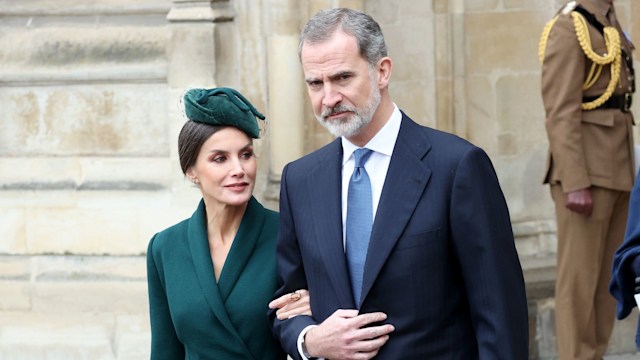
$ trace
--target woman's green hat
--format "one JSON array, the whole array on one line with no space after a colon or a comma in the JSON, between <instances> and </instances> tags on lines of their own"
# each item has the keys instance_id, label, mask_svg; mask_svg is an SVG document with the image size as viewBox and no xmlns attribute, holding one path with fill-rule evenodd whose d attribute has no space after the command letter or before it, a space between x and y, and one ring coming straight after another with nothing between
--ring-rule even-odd
<instances>
[{"instance_id":1,"label":"woman's green hat","mask_svg":"<svg viewBox=\"0 0 640 360\"><path fill-rule=\"evenodd\" d=\"M191 89L186 92L184 96L185 111L187 118L193 121L219 126L224 125L233 126L238 128L243 131L252 138L259 138L260 129L257 122L256 117L262 120L266 119L244 96L234 89L221 87L222 88L204 89Z\"/></svg>"}]
</instances>

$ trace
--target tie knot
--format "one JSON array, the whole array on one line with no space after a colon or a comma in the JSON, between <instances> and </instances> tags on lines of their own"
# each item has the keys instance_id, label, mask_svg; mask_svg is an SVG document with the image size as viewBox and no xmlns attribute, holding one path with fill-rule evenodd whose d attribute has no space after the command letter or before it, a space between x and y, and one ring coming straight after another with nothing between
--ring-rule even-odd
<instances>
[{"instance_id":1,"label":"tie knot","mask_svg":"<svg viewBox=\"0 0 640 360\"><path fill-rule=\"evenodd\" d=\"M355 150L354 154L355 158L355 167L357 168L359 167L363 167L366 162L368 158L372 153L372 150L365 148L360 148L356 150Z\"/></svg>"}]
</instances>

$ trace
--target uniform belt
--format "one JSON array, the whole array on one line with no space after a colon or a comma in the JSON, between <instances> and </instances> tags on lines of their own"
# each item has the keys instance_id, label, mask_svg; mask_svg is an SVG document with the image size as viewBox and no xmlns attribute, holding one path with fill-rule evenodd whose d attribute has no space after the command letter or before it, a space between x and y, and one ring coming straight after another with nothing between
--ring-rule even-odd
<instances>
[{"instance_id":1,"label":"uniform belt","mask_svg":"<svg viewBox=\"0 0 640 360\"><path fill-rule=\"evenodd\" d=\"M594 110L601 109L618 109L624 112L629 112L632 104L632 93L627 93L619 95L613 95L603 104ZM599 97L583 97L583 102L590 102L595 100Z\"/></svg>"}]
</instances>

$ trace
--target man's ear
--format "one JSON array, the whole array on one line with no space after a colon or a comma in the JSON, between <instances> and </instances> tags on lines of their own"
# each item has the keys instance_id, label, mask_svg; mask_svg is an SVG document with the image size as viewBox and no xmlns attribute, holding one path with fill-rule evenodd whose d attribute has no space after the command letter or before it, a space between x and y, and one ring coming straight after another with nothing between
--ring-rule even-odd
<instances>
[{"instance_id":1,"label":"man's ear","mask_svg":"<svg viewBox=\"0 0 640 360\"><path fill-rule=\"evenodd\" d=\"M387 57L382 57L378 62L377 70L378 78L378 87L381 89L386 88L388 85L390 80L392 69L392 62L391 58Z\"/></svg>"}]
</instances>

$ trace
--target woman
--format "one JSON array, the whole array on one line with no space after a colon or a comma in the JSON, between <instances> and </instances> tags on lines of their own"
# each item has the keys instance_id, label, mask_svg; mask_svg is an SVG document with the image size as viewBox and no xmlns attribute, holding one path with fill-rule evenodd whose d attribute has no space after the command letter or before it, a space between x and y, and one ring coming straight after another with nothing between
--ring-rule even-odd
<instances>
[{"instance_id":1,"label":"woman","mask_svg":"<svg viewBox=\"0 0 640 360\"><path fill-rule=\"evenodd\" d=\"M184 96L185 112L188 118L179 135L178 143L181 168L186 177L202 191L202 199L192 217L156 234L150 241L147 254L147 269L152 339L151 359L286 359L285 355L271 333L266 314L267 305L277 287L275 250L278 227L278 214L266 209L252 196L257 168L252 139L260 136L256 116L265 119L242 95L233 89L219 88L210 90L190 89ZM282 317L310 313L308 292L301 290L277 299Z\"/></svg>"}]
</instances>

